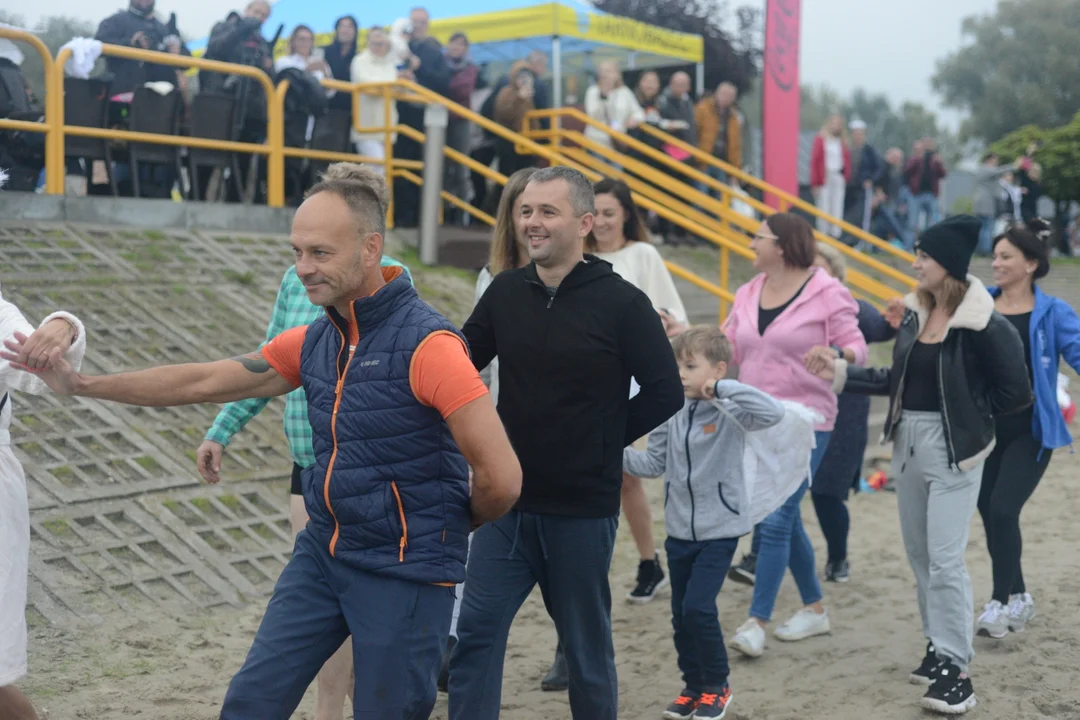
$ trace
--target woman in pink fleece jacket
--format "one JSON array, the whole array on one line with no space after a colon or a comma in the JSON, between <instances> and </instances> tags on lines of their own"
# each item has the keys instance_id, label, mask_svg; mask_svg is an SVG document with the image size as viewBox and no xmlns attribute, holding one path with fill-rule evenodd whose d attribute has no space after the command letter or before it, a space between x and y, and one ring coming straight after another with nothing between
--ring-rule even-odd
<instances>
[{"instance_id":1,"label":"woman in pink fleece jacket","mask_svg":"<svg viewBox=\"0 0 1080 720\"><path fill-rule=\"evenodd\" d=\"M828 347L855 365L866 361L867 347L857 323L857 305L845 286L815 265L815 241L811 225L800 216L780 212L762 223L750 246L756 254L754 265L761 273L739 289L724 329L734 346L734 362L739 368L739 380L779 399L800 403L819 413L823 419L815 429L817 446L808 462L812 473L824 455L837 413L837 398L829 383L819 379L806 369L805 361L812 348ZM765 519L755 531L753 552L757 554L755 569L732 577L743 581L752 576L754 591L749 620L737 631L731 645L750 657L761 656L765 645L765 625L769 622L786 568L790 567L805 607L774 631L779 640L794 641L829 632L830 626L816 572L813 550L801 520L800 502L809 486L809 478L781 508Z\"/></svg>"}]
</instances>

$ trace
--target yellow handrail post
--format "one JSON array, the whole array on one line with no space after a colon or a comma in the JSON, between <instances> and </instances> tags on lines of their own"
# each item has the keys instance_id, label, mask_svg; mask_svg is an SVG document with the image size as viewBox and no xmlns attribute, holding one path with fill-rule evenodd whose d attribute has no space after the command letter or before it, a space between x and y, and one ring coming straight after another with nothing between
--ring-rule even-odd
<instances>
[{"instance_id":1,"label":"yellow handrail post","mask_svg":"<svg viewBox=\"0 0 1080 720\"><path fill-rule=\"evenodd\" d=\"M267 140L270 151L267 160L267 202L270 207L284 207L284 130L283 111L285 98L289 85L288 79L282 80L275 90L273 101L268 97Z\"/></svg>"},{"instance_id":2,"label":"yellow handrail post","mask_svg":"<svg viewBox=\"0 0 1080 720\"><path fill-rule=\"evenodd\" d=\"M730 270L730 250L726 247L720 247L720 287L729 292ZM722 325L726 319L728 308L727 301L722 295L719 300L719 323Z\"/></svg>"},{"instance_id":3,"label":"yellow handrail post","mask_svg":"<svg viewBox=\"0 0 1080 720\"><path fill-rule=\"evenodd\" d=\"M729 290L730 253L727 247L720 247L720 286L725 290ZM732 199L730 191L723 193L723 203L725 212L722 220L722 224L726 232L731 232L731 225L728 219L728 213L731 209L731 203ZM719 321L721 325L725 321L728 309L726 300L722 296L719 300Z\"/></svg>"},{"instance_id":4,"label":"yellow handrail post","mask_svg":"<svg viewBox=\"0 0 1080 720\"><path fill-rule=\"evenodd\" d=\"M384 167L385 177L387 181L389 194L387 226L391 228L394 227L393 220L394 214L393 173L393 142L391 137L392 117L392 86L388 84L381 89L384 100L384 123L386 129L383 136L384 144ZM358 120L360 116L358 112L355 116Z\"/></svg>"},{"instance_id":5,"label":"yellow handrail post","mask_svg":"<svg viewBox=\"0 0 1080 720\"><path fill-rule=\"evenodd\" d=\"M64 146L65 117L64 98L64 74L63 69L72 55L72 51L68 48L62 48L55 59L51 92L53 96L52 161L55 171L51 172L47 169L47 183L53 187L48 193L61 195L65 194L65 169Z\"/></svg>"}]
</instances>

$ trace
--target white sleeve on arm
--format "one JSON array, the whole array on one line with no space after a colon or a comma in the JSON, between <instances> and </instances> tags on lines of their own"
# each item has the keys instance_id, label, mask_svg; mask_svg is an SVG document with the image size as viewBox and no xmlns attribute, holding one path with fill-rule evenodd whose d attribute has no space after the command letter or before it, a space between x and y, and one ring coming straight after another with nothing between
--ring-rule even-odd
<instances>
[{"instance_id":1,"label":"white sleeve on arm","mask_svg":"<svg viewBox=\"0 0 1080 720\"><path fill-rule=\"evenodd\" d=\"M0 391L15 390L31 394L45 394L50 390L37 375L12 368L8 362L0 360ZM0 296L0 340L12 339L16 331L30 336L35 329L25 318L17 307ZM77 370L81 367L86 347L86 333L83 324L75 316L65 312L55 312L46 317L42 322L42 326L54 319L64 319L76 328L77 338L66 354L67 361Z\"/></svg>"}]
</instances>

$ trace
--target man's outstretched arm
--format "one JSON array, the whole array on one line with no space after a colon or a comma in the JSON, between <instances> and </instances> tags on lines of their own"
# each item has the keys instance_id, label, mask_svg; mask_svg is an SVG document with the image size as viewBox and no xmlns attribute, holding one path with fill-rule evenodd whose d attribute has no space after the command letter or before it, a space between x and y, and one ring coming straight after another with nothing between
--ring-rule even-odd
<instances>
[{"instance_id":1,"label":"man's outstretched arm","mask_svg":"<svg viewBox=\"0 0 1080 720\"><path fill-rule=\"evenodd\" d=\"M249 398L278 396L295 389L294 384L275 371L260 350L249 354L215 362L168 365L138 371L98 376L77 373L57 350L50 357L49 369L39 373L42 380L57 394L109 400L131 405L163 407L209 402L222 403ZM11 362L16 369L29 370L19 363L19 345L8 340L6 351L0 357Z\"/></svg>"}]
</instances>

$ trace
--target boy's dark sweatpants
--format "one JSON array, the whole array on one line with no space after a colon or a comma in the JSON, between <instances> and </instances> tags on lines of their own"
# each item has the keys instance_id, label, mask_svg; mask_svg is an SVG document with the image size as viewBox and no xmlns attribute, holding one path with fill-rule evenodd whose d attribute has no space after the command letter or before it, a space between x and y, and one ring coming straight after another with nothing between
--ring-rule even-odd
<instances>
[{"instance_id":1,"label":"boy's dark sweatpants","mask_svg":"<svg viewBox=\"0 0 1080 720\"><path fill-rule=\"evenodd\" d=\"M719 692L728 682L729 664L718 616L716 601L737 548L738 537L694 542L667 537L665 548L669 564L674 640L685 688L698 692Z\"/></svg>"}]
</instances>

